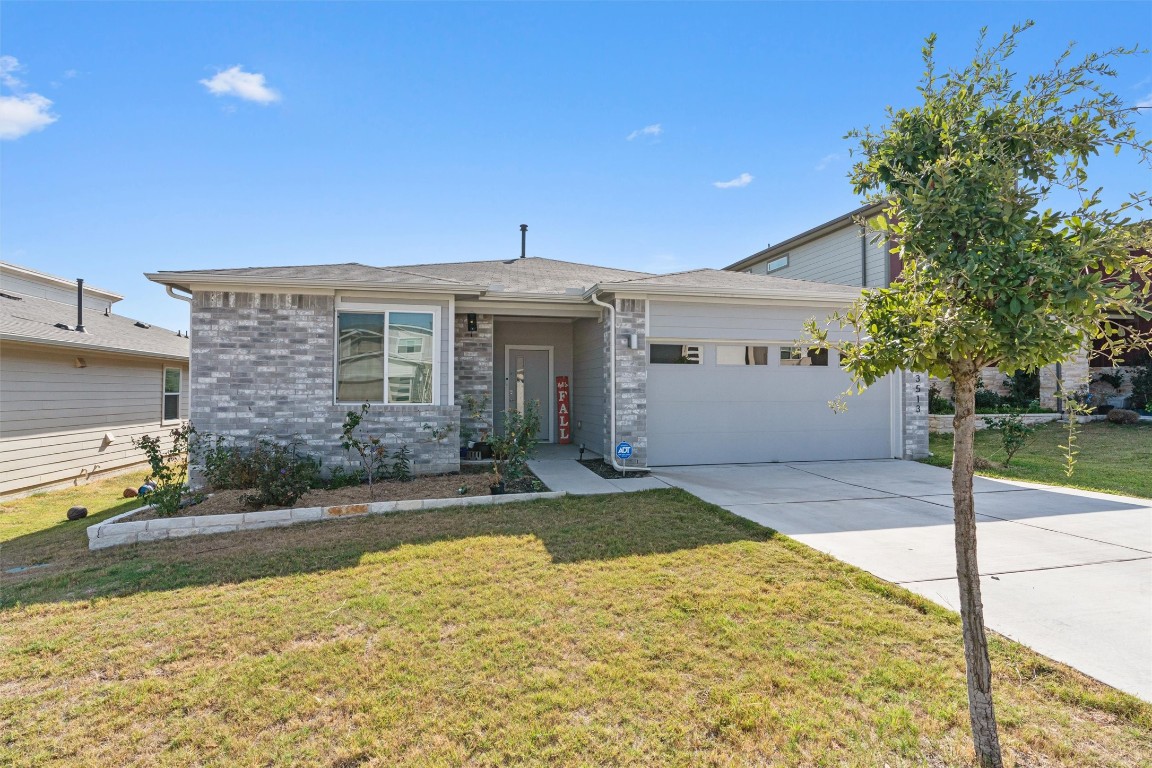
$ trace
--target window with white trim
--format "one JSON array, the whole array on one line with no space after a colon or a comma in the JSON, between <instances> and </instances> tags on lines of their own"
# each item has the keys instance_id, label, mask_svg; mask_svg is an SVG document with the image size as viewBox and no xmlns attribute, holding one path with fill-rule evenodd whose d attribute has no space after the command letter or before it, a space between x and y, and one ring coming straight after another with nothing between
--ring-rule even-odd
<instances>
[{"instance_id":1,"label":"window with white trim","mask_svg":"<svg viewBox=\"0 0 1152 768\"><path fill-rule=\"evenodd\" d=\"M436 345L435 311L396 309L376 312L339 312L337 318L336 381L336 401L341 402L369 402L399 404L433 404L435 387L434 352Z\"/></svg>"},{"instance_id":2,"label":"window with white trim","mask_svg":"<svg viewBox=\"0 0 1152 768\"><path fill-rule=\"evenodd\" d=\"M182 369L165 367L163 379L163 390L162 417L163 421L179 420L181 411L180 403L182 380Z\"/></svg>"},{"instance_id":3,"label":"window with white trim","mask_svg":"<svg viewBox=\"0 0 1152 768\"><path fill-rule=\"evenodd\" d=\"M789 265L789 254L785 254L770 261L765 264L765 273L769 273L786 267Z\"/></svg>"}]
</instances>

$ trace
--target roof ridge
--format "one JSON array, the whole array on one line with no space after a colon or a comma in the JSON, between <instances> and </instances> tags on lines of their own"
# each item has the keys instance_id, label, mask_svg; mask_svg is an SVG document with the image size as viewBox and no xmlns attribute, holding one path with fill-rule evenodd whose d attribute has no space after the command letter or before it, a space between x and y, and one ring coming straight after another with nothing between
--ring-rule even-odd
<instances>
[{"instance_id":1,"label":"roof ridge","mask_svg":"<svg viewBox=\"0 0 1152 768\"><path fill-rule=\"evenodd\" d=\"M620 282L632 282L644 280L648 280L654 278L664 278L701 272L720 272L725 271L712 268L698 268L694 269L667 273L640 273L646 276L638 278L633 278L629 280L617 281Z\"/></svg>"}]
</instances>

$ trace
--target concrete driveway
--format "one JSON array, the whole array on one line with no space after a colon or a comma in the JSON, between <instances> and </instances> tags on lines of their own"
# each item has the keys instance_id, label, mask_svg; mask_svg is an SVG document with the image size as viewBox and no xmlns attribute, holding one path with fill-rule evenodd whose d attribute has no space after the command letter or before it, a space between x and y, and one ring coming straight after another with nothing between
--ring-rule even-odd
<instances>
[{"instance_id":1,"label":"concrete driveway","mask_svg":"<svg viewBox=\"0 0 1152 768\"><path fill-rule=\"evenodd\" d=\"M988 627L1117 688L1152 702L1152 501L1030 484L975 478L982 591ZM913 462L882 460L657 468L652 476L904 587L949 608L958 610L949 471Z\"/></svg>"}]
</instances>

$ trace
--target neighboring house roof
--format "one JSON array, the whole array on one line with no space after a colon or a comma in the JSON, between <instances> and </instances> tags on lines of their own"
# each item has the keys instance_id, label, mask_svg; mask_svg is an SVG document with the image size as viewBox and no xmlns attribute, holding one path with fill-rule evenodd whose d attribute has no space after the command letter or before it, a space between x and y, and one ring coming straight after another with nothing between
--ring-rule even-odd
<instances>
[{"instance_id":1,"label":"neighboring house roof","mask_svg":"<svg viewBox=\"0 0 1152 768\"><path fill-rule=\"evenodd\" d=\"M72 292L76 290L77 283L71 280L8 262L0 262L0 276L25 278L25 279L61 290ZM103 299L109 302L114 303L123 299L122 295L86 284L83 289L85 294Z\"/></svg>"},{"instance_id":2,"label":"neighboring house roof","mask_svg":"<svg viewBox=\"0 0 1152 768\"><path fill-rule=\"evenodd\" d=\"M822 299L837 298L852 300L858 297L861 291L859 287L847 286L739 272L711 269L699 269L663 275L656 275L623 281L601 282L597 287L603 291L626 292L664 293L680 295L695 295L752 296L770 298L818 298Z\"/></svg>"},{"instance_id":3,"label":"neighboring house roof","mask_svg":"<svg viewBox=\"0 0 1152 768\"><path fill-rule=\"evenodd\" d=\"M869 203L845 214L825 222L777 244L764 249L723 269L731 271L741 271L755 264L809 242L824 235L855 223L855 218L877 213L883 208L884 203Z\"/></svg>"},{"instance_id":4,"label":"neighboring house roof","mask_svg":"<svg viewBox=\"0 0 1152 768\"><path fill-rule=\"evenodd\" d=\"M112 352L151 357L189 359L189 340L173 331L153 326L139 327L134 319L114 314L106 315L100 312L84 311L84 333L55 326L62 323L72 329L76 321L76 306L38 297L5 292L0 297L0 340L56 346L79 350Z\"/></svg>"}]
</instances>

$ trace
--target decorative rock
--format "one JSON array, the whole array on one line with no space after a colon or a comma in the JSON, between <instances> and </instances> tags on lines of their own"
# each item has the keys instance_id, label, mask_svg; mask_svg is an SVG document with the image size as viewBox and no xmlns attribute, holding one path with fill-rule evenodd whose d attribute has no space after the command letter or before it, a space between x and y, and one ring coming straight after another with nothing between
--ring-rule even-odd
<instances>
[{"instance_id":1,"label":"decorative rock","mask_svg":"<svg viewBox=\"0 0 1152 768\"><path fill-rule=\"evenodd\" d=\"M136 489L129 487L130 488L125 488L122 494L124 498L133 498L138 496L138 492Z\"/></svg>"},{"instance_id":2,"label":"decorative rock","mask_svg":"<svg viewBox=\"0 0 1152 768\"><path fill-rule=\"evenodd\" d=\"M79 506L73 506L67 512L67 520L73 521L81 519L87 516L88 512L87 508Z\"/></svg>"}]
</instances>

